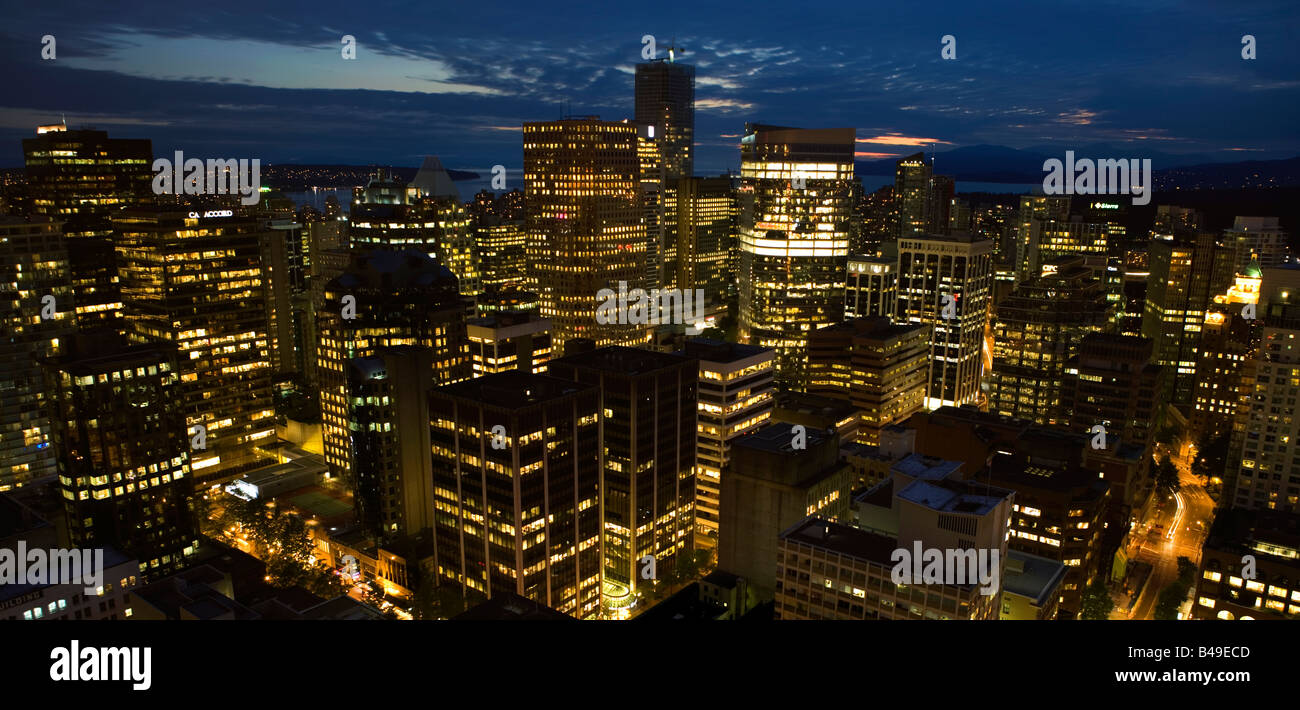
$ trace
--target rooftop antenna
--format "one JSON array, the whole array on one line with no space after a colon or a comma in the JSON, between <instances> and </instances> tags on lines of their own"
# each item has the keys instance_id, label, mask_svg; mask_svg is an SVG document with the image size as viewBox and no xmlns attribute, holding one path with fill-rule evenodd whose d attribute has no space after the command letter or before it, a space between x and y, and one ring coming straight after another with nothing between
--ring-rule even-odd
<instances>
[{"instance_id":1,"label":"rooftop antenna","mask_svg":"<svg viewBox=\"0 0 1300 710\"><path fill-rule=\"evenodd\" d=\"M675 35L667 49L668 51L668 59L669 63L675 63L675 53L678 51L684 51L684 48L675 46Z\"/></svg>"}]
</instances>

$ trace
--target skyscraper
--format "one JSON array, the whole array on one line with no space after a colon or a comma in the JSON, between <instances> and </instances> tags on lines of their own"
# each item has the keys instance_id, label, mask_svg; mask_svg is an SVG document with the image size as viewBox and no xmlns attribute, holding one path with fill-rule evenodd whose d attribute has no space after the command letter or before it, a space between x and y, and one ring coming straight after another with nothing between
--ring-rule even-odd
<instances>
[{"instance_id":1,"label":"skyscraper","mask_svg":"<svg viewBox=\"0 0 1300 710\"><path fill-rule=\"evenodd\" d=\"M375 355L380 348L401 345L416 345L431 348L432 384L438 385L456 382L471 376L465 327L467 307L457 289L457 278L439 262L416 248L403 251L376 250L354 254L350 267L325 287L324 305L317 314L319 350L317 355L321 390L322 434L326 460L333 476L344 476L355 485L350 433L348 387L349 363L353 358Z\"/></svg>"},{"instance_id":2,"label":"skyscraper","mask_svg":"<svg viewBox=\"0 0 1300 710\"><path fill-rule=\"evenodd\" d=\"M50 422L46 408L47 394L39 358L57 355L74 332L75 315L69 258L58 222L45 221L29 222L17 217L0 217L0 325L5 336L0 342L0 356L5 364L5 383L0 386L0 492L55 473L55 452L50 443Z\"/></svg>"},{"instance_id":3,"label":"skyscraper","mask_svg":"<svg viewBox=\"0 0 1300 710\"><path fill-rule=\"evenodd\" d=\"M264 227L258 220L233 216L198 217L193 212L138 208L124 211L113 218L127 329L133 342L165 341L178 347L177 363L187 429L192 437L201 426L205 448L191 450L190 459L196 486L232 478L267 461L256 446L274 443L275 425L271 386L271 366L266 303L266 278L260 256Z\"/></svg>"},{"instance_id":4,"label":"skyscraper","mask_svg":"<svg viewBox=\"0 0 1300 710\"><path fill-rule=\"evenodd\" d=\"M844 318L863 318L873 316L885 316L890 318L894 317L897 294L897 260L893 258L868 256L850 256L847 262L847 276Z\"/></svg>"},{"instance_id":5,"label":"skyscraper","mask_svg":"<svg viewBox=\"0 0 1300 710\"><path fill-rule=\"evenodd\" d=\"M120 325L122 303L113 243L111 216L124 208L138 206L151 196L152 147L150 140L110 139L105 131L87 130L68 131L65 125L43 126L36 138L22 140L33 214L63 222L63 233L68 240L73 290L77 303L76 321L79 327L91 327L99 324Z\"/></svg>"},{"instance_id":6,"label":"skyscraper","mask_svg":"<svg viewBox=\"0 0 1300 710\"><path fill-rule=\"evenodd\" d=\"M1163 397L1167 403L1183 405L1192 403L1193 378L1197 362L1201 327L1214 296L1225 292L1232 283L1235 253L1231 247L1224 246L1214 234L1179 231L1172 240L1154 239L1149 246L1150 270L1141 332L1143 336L1154 340L1154 361L1173 370L1173 377L1166 382Z\"/></svg>"},{"instance_id":7,"label":"skyscraper","mask_svg":"<svg viewBox=\"0 0 1300 710\"><path fill-rule=\"evenodd\" d=\"M142 577L149 579L175 572L198 550L198 528L189 508L195 490L190 481L190 443L182 410L184 400L176 364L176 345L164 341L127 345L115 331L100 331L94 335L78 335L63 355L49 360L47 374L60 480L71 545L79 548L114 547L139 560Z\"/></svg>"},{"instance_id":8,"label":"skyscraper","mask_svg":"<svg viewBox=\"0 0 1300 710\"><path fill-rule=\"evenodd\" d=\"M436 572L443 584L491 597L504 593L517 594L581 619L601 616L602 555L601 446L599 393L592 386L518 371L494 374L434 389L430 399L436 557Z\"/></svg>"},{"instance_id":9,"label":"skyscraper","mask_svg":"<svg viewBox=\"0 0 1300 710\"><path fill-rule=\"evenodd\" d=\"M383 249L399 251L414 248L436 258L457 277L462 295L475 295L481 291L480 259L469 214L452 187L446 192L450 179L440 180L423 173L423 189L415 184L406 185L381 168L360 193L360 199L353 202L348 230L351 248L360 250ZM442 192L424 192L441 185Z\"/></svg>"},{"instance_id":10,"label":"skyscraper","mask_svg":"<svg viewBox=\"0 0 1300 710\"><path fill-rule=\"evenodd\" d=\"M1278 217L1257 217L1237 216L1234 221L1233 227L1225 231L1225 240L1235 251L1235 273L1246 273L1252 264L1261 267L1279 266L1287 263L1291 255L1287 233L1280 228Z\"/></svg>"},{"instance_id":11,"label":"skyscraper","mask_svg":"<svg viewBox=\"0 0 1300 710\"><path fill-rule=\"evenodd\" d=\"M857 442L871 445L879 444L881 430L890 425L900 423L924 406L929 368L929 327L908 323L893 324L885 316L856 319L817 330L809 338L809 392L851 401L859 416Z\"/></svg>"},{"instance_id":12,"label":"skyscraper","mask_svg":"<svg viewBox=\"0 0 1300 710\"><path fill-rule=\"evenodd\" d=\"M1087 333L1108 330L1114 310L1106 300L1102 282L1095 278L1080 256L1056 258L1044 266L1039 277L1022 281L1011 295L997 305L994 327L993 367L988 377L989 411L1032 421L1038 424L1068 424L1070 413L1064 409L1061 396L1067 361L1077 353L1079 344Z\"/></svg>"},{"instance_id":13,"label":"skyscraper","mask_svg":"<svg viewBox=\"0 0 1300 710\"><path fill-rule=\"evenodd\" d=\"M660 147L661 162L666 180L675 182L679 178L693 176L693 144L694 130L695 66L675 62L671 59L641 63L636 66L635 81L635 122L655 127L653 135Z\"/></svg>"},{"instance_id":14,"label":"skyscraper","mask_svg":"<svg viewBox=\"0 0 1300 710\"><path fill-rule=\"evenodd\" d=\"M893 193L895 206L898 216L896 238L925 234L930 224L929 209L931 205L930 195L932 171L931 163L924 153L917 153L901 159L897 162Z\"/></svg>"},{"instance_id":15,"label":"skyscraper","mask_svg":"<svg viewBox=\"0 0 1300 710\"><path fill-rule=\"evenodd\" d=\"M648 326L632 323L598 323L596 317L600 290L608 288L617 292L622 281L630 291L643 285L646 267L646 228L643 221L636 123L600 121L597 116L524 124L523 135L529 242L528 258L541 300L541 315L552 320L557 347L573 338L591 338L599 344L640 345L648 340Z\"/></svg>"},{"instance_id":16,"label":"skyscraper","mask_svg":"<svg viewBox=\"0 0 1300 710\"><path fill-rule=\"evenodd\" d=\"M849 184L853 181L855 133L853 128L801 129L749 124L741 144L742 170L740 234L739 338L745 342L777 350L777 380L799 388L806 381L807 337L812 330L842 320L851 205Z\"/></svg>"},{"instance_id":17,"label":"skyscraper","mask_svg":"<svg viewBox=\"0 0 1300 710\"><path fill-rule=\"evenodd\" d=\"M769 422L774 404L773 350L766 348L699 338L687 341L684 353L699 360L699 372L695 539L697 547L707 549L717 546L722 474L729 466L731 442Z\"/></svg>"},{"instance_id":18,"label":"skyscraper","mask_svg":"<svg viewBox=\"0 0 1300 710\"><path fill-rule=\"evenodd\" d=\"M896 313L896 320L931 325L927 409L977 402L980 395L979 384L983 368L982 355L993 277L993 241L964 234L947 236L926 235L899 240L899 283Z\"/></svg>"},{"instance_id":19,"label":"skyscraper","mask_svg":"<svg viewBox=\"0 0 1300 710\"><path fill-rule=\"evenodd\" d=\"M653 556L657 568L669 568L678 555L693 549L696 454L698 362L692 357L614 346L551 360L547 373L558 378L595 386L599 393L600 439L603 444L600 489L602 495L604 576L606 611L614 614L650 584L642 573L646 556Z\"/></svg>"}]
</instances>

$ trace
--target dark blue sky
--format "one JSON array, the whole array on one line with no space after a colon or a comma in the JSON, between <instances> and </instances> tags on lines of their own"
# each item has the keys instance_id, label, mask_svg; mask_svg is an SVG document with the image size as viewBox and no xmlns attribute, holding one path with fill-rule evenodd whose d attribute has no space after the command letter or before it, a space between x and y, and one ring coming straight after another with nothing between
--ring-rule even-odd
<instances>
[{"instance_id":1,"label":"dark blue sky","mask_svg":"<svg viewBox=\"0 0 1300 710\"><path fill-rule=\"evenodd\" d=\"M451 167L486 170L493 164L521 167L520 123L574 113L621 119L633 114L633 65L641 60L641 36L652 33L662 49L674 39L697 69L697 173L737 166L737 140L746 120L806 127L855 126L862 160L906 154L934 141L938 150L986 143L1022 148L1111 150L1122 156L1193 154L1221 162L1300 155L1300 6L1295 2L1200 2L944 1L877 3L655 1L394 3L322 1L249 4L238 12L200 3L10 2L0 17L0 60L8 82L0 97L0 166L22 165L20 140L65 113L71 126L94 125L117 137L151 138L156 156L180 149L195 157L243 157L282 162L418 165L424 154L437 154ZM340 36L357 37L357 60L340 58ZM1240 38L1255 35L1258 59L1242 60ZM942 35L956 37L956 60L940 59ZM55 36L57 59L41 60L41 37Z\"/></svg>"}]
</instances>

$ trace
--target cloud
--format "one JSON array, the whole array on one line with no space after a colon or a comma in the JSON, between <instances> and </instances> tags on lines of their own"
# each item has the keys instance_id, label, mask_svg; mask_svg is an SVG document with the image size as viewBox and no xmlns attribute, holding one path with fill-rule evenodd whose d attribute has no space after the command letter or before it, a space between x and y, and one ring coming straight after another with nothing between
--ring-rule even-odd
<instances>
[{"instance_id":1,"label":"cloud","mask_svg":"<svg viewBox=\"0 0 1300 710\"><path fill-rule=\"evenodd\" d=\"M880 135L870 138L857 138L856 143L867 143L881 145L914 146L926 146L934 144L952 145L952 142L935 138L915 137L901 135L893 132L892 134Z\"/></svg>"}]
</instances>

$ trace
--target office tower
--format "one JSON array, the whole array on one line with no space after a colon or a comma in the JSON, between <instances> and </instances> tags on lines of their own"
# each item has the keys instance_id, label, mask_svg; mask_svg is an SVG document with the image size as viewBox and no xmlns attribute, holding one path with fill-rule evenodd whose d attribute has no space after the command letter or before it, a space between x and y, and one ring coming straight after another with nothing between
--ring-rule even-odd
<instances>
[{"instance_id":1,"label":"office tower","mask_svg":"<svg viewBox=\"0 0 1300 710\"><path fill-rule=\"evenodd\" d=\"M809 392L848 400L857 411L859 422L856 441L863 444L878 445L883 428L905 420L924 405L929 365L929 328L916 324L892 324L887 317L876 317L857 319L817 330L809 338Z\"/></svg>"},{"instance_id":2,"label":"office tower","mask_svg":"<svg viewBox=\"0 0 1300 710\"><path fill-rule=\"evenodd\" d=\"M1063 256L1078 256L1084 259L1084 263L1093 270L1095 277L1107 285L1109 290L1118 291L1118 271L1111 284L1108 269L1108 257L1111 248L1112 230L1118 228L1110 222L1086 221L1076 214L1066 221L1053 218L1035 218L1031 220L1028 237L1018 275L1018 281L1034 278L1041 273L1042 267L1054 259Z\"/></svg>"},{"instance_id":3,"label":"office tower","mask_svg":"<svg viewBox=\"0 0 1300 710\"><path fill-rule=\"evenodd\" d=\"M639 190L646 236L644 288L655 289L665 286L674 276L666 272L668 255L666 202L668 189L661 143L661 131L657 132L655 125L637 123L637 152L639 168Z\"/></svg>"},{"instance_id":4,"label":"office tower","mask_svg":"<svg viewBox=\"0 0 1300 710\"><path fill-rule=\"evenodd\" d=\"M1140 336L1142 320L1144 316L1148 281L1150 275L1148 254L1146 245L1126 247L1121 267L1121 290L1118 332L1124 335Z\"/></svg>"},{"instance_id":5,"label":"office tower","mask_svg":"<svg viewBox=\"0 0 1300 710\"><path fill-rule=\"evenodd\" d=\"M492 315L467 321L467 332L473 377L513 370L544 374L553 351L550 329L550 321L527 311L501 311Z\"/></svg>"},{"instance_id":6,"label":"office tower","mask_svg":"<svg viewBox=\"0 0 1300 710\"><path fill-rule=\"evenodd\" d=\"M1061 562L1066 569L1058 600L1060 618L1075 618L1081 610L1082 593L1097 575L1109 576L1113 559L1104 554L1102 540L1110 514L1111 491L1108 482L1098 478L1097 473L1059 455L1047 459L1018 452L1010 454L994 454L989 463L988 482L995 486L1016 491L1015 503L1012 507L1010 548Z\"/></svg>"},{"instance_id":7,"label":"office tower","mask_svg":"<svg viewBox=\"0 0 1300 710\"><path fill-rule=\"evenodd\" d=\"M613 346L551 360L547 371L554 377L596 387L600 397L602 457L601 479L605 600L610 611L621 609L648 586L638 562L649 555L656 559L656 569L665 569L675 563L676 555L693 549L698 375L698 362L691 357Z\"/></svg>"},{"instance_id":8,"label":"office tower","mask_svg":"<svg viewBox=\"0 0 1300 710\"><path fill-rule=\"evenodd\" d=\"M698 338L686 341L684 354L699 360L695 541L698 548L706 549L717 548L718 537L721 479L731 460L731 442L768 422L774 404L773 395L775 388L773 373L774 351L768 348Z\"/></svg>"},{"instance_id":9,"label":"office tower","mask_svg":"<svg viewBox=\"0 0 1300 710\"><path fill-rule=\"evenodd\" d=\"M1249 403L1254 385L1243 391L1244 375L1259 348L1262 322L1257 313L1263 274L1253 267L1249 273L1237 275L1227 293L1214 297L1214 303L1207 309L1194 377L1192 410L1189 419L1189 428L1198 442L1208 441L1230 432L1239 415Z\"/></svg>"},{"instance_id":10,"label":"office tower","mask_svg":"<svg viewBox=\"0 0 1300 710\"><path fill-rule=\"evenodd\" d=\"M847 276L845 294L845 318L864 318L872 316L884 316L890 318L894 317L897 294L897 260L893 258L853 255L847 259Z\"/></svg>"},{"instance_id":11,"label":"office tower","mask_svg":"<svg viewBox=\"0 0 1300 710\"><path fill-rule=\"evenodd\" d=\"M1300 613L1300 572L1300 516L1285 512L1220 509L1216 514L1202 548L1191 614L1192 619L1243 620L1261 619L1294 620ZM1253 574L1246 573L1244 568L1248 557L1252 562Z\"/></svg>"},{"instance_id":12,"label":"office tower","mask_svg":"<svg viewBox=\"0 0 1300 710\"><path fill-rule=\"evenodd\" d=\"M854 528L811 517L782 532L777 569L776 619L997 619L1001 611L1002 581L1007 552L1008 525L1016 499L1015 491L962 479L960 463L911 454L892 465L889 477L857 500L859 527ZM893 569L909 557L918 571L925 550L966 551L963 579L926 580L913 578L905 584L894 584ZM830 564L842 573L832 575ZM907 557L896 556L897 551L907 552Z\"/></svg>"},{"instance_id":13,"label":"office tower","mask_svg":"<svg viewBox=\"0 0 1300 710\"><path fill-rule=\"evenodd\" d=\"M63 222L62 230L68 240L73 289L77 307L76 320L78 327L102 325L121 327L121 296L113 243L111 216L122 209L142 205L151 195L152 149L150 140L110 139L105 131L86 130L68 131L65 125L42 126L37 137L23 140L27 182L31 195L31 214Z\"/></svg>"},{"instance_id":14,"label":"office tower","mask_svg":"<svg viewBox=\"0 0 1300 710\"><path fill-rule=\"evenodd\" d=\"M1014 254L1009 254L1016 269L1016 280L1037 272L1029 266L1035 247L1033 241L1034 220L1045 220L1068 221L1070 211L1071 199L1069 195L1058 196L1026 195L1020 197L1020 206L1016 217Z\"/></svg>"},{"instance_id":15,"label":"office tower","mask_svg":"<svg viewBox=\"0 0 1300 710\"><path fill-rule=\"evenodd\" d=\"M427 193L414 184L408 186L381 168L364 188L359 189L353 203L348 230L350 247L354 250L383 249L397 251L414 248L436 258L458 278L462 295L473 296L481 291L480 261L469 214L452 187L450 193ZM443 181L427 178L425 188L438 185Z\"/></svg>"},{"instance_id":16,"label":"office tower","mask_svg":"<svg viewBox=\"0 0 1300 710\"><path fill-rule=\"evenodd\" d=\"M926 226L925 233L934 234L948 234L952 231L951 226L952 208L955 194L955 183L952 176L940 175L932 175L927 195L926 218Z\"/></svg>"},{"instance_id":17,"label":"office tower","mask_svg":"<svg viewBox=\"0 0 1300 710\"><path fill-rule=\"evenodd\" d=\"M521 311L536 314L540 313L540 297L536 292L509 288L499 290L491 288L478 296L475 311L480 316L487 316L506 311Z\"/></svg>"},{"instance_id":18,"label":"office tower","mask_svg":"<svg viewBox=\"0 0 1300 710\"><path fill-rule=\"evenodd\" d=\"M1189 230L1195 231L1201 229L1204 219L1203 215L1197 209L1167 205L1158 205L1156 215L1153 223L1152 236L1172 236L1176 231Z\"/></svg>"},{"instance_id":19,"label":"office tower","mask_svg":"<svg viewBox=\"0 0 1300 710\"><path fill-rule=\"evenodd\" d=\"M1231 229L1225 230L1225 239L1226 245L1233 248L1235 253L1235 272L1239 274L1246 273L1253 264L1259 267L1280 266L1290 261L1291 253L1287 232L1282 230L1277 217L1251 217L1237 216Z\"/></svg>"},{"instance_id":20,"label":"office tower","mask_svg":"<svg viewBox=\"0 0 1300 710\"><path fill-rule=\"evenodd\" d=\"M1062 390L1062 401L1065 411L1070 412L1070 426L1078 431L1090 431L1096 424L1104 426L1108 437L1117 436L1124 441L1140 445L1149 450L1153 443L1154 426L1166 401L1161 397L1165 382L1170 376L1169 369L1154 363L1154 342L1145 338L1104 333L1088 333L1079 344L1078 353L1066 363L1066 380Z\"/></svg>"},{"instance_id":21,"label":"office tower","mask_svg":"<svg viewBox=\"0 0 1300 710\"><path fill-rule=\"evenodd\" d=\"M925 235L930 223L929 216L932 162L919 152L899 160L896 165L896 171L893 192L893 197L897 219L897 230L895 238Z\"/></svg>"},{"instance_id":22,"label":"office tower","mask_svg":"<svg viewBox=\"0 0 1300 710\"><path fill-rule=\"evenodd\" d=\"M1201 325L1214 296L1225 292L1232 282L1234 250L1223 246L1213 234L1181 232L1171 240L1153 240L1148 247L1150 269L1141 334L1155 342L1154 358L1157 363L1169 368L1175 374L1166 383L1165 400L1171 404L1186 405L1191 403L1194 371L1197 361Z\"/></svg>"},{"instance_id":23,"label":"office tower","mask_svg":"<svg viewBox=\"0 0 1300 710\"><path fill-rule=\"evenodd\" d=\"M365 532L385 541L433 529L434 501L432 487L429 393L433 386L433 350L427 347L405 345L377 349L373 355L348 360L348 420L351 435L349 439L355 486L353 490L358 522Z\"/></svg>"},{"instance_id":24,"label":"office tower","mask_svg":"<svg viewBox=\"0 0 1300 710\"><path fill-rule=\"evenodd\" d=\"M47 378L59 478L72 548L114 547L139 561L139 575L148 580L180 569L196 551L199 543L198 525L189 508L195 490L190 480L190 443L183 411L184 397L176 360L177 346L166 342L129 344L115 331L101 331L93 335L78 335L63 354L47 361Z\"/></svg>"},{"instance_id":25,"label":"office tower","mask_svg":"<svg viewBox=\"0 0 1300 710\"><path fill-rule=\"evenodd\" d=\"M860 215L860 242L850 244L851 252L855 254L879 255L883 244L896 239L898 228L894 197L894 186L885 185L870 194L864 196L858 204Z\"/></svg>"},{"instance_id":26,"label":"office tower","mask_svg":"<svg viewBox=\"0 0 1300 710\"><path fill-rule=\"evenodd\" d=\"M317 313L318 366L321 390L322 436L326 460L332 476L343 476L354 484L356 473L349 442L351 428L347 388L348 364L353 358L374 355L380 348L401 345L417 345L432 349L432 380L435 385L457 382L471 376L466 335L466 306L458 291L458 280L445 266L418 249L394 251L382 250L354 253L350 267L325 287L323 308Z\"/></svg>"},{"instance_id":27,"label":"office tower","mask_svg":"<svg viewBox=\"0 0 1300 710\"><path fill-rule=\"evenodd\" d=\"M932 326L926 407L932 409L948 404L958 405L976 402L979 398L979 384L983 365L981 357L992 282L992 241L967 235L913 237L899 241L899 286L895 316L896 320Z\"/></svg>"},{"instance_id":28,"label":"office tower","mask_svg":"<svg viewBox=\"0 0 1300 710\"><path fill-rule=\"evenodd\" d=\"M602 609L602 537L600 395L595 388L568 381L522 372L505 372L437 388L430 397L436 559L434 567L442 584L492 597L505 593L517 594L579 618L600 618Z\"/></svg>"},{"instance_id":29,"label":"office tower","mask_svg":"<svg viewBox=\"0 0 1300 710\"><path fill-rule=\"evenodd\" d=\"M529 241L527 258L541 297L541 315L552 320L554 341L561 344L572 338L590 338L601 344L640 345L648 340L649 328L644 324L625 322L599 323L596 317L602 288L617 292L622 281L629 292L643 285L646 265L646 232L640 190L637 124L601 121L596 116L524 124L523 133ZM620 308L619 321L630 315Z\"/></svg>"},{"instance_id":30,"label":"office tower","mask_svg":"<svg viewBox=\"0 0 1300 710\"><path fill-rule=\"evenodd\" d=\"M640 124L653 126L655 131L649 136L657 142L666 181L675 181L679 178L693 176L693 138L694 134L695 68L691 65L675 63L670 52L670 59L637 64L635 74L635 121Z\"/></svg>"},{"instance_id":31,"label":"office tower","mask_svg":"<svg viewBox=\"0 0 1300 710\"><path fill-rule=\"evenodd\" d=\"M747 579L749 591L761 600L772 599L774 592L773 572L777 563L778 536L783 530L811 515L835 521L847 521L850 509L851 467L840 459L840 439L836 432L809 428L799 434L803 439L797 442L789 424L770 424L732 442L730 468L724 472L722 480L718 552L718 569Z\"/></svg>"},{"instance_id":32,"label":"office tower","mask_svg":"<svg viewBox=\"0 0 1300 710\"><path fill-rule=\"evenodd\" d=\"M1107 302L1102 282L1085 266L1083 256L1057 257L1043 266L1041 277L1023 280L1011 295L997 305L994 326L993 367L987 378L989 411L1029 420L1039 424L1067 424L1071 413L1063 408L1061 395L1067 361L1077 353L1079 344L1087 333L1106 331L1110 327L1115 309Z\"/></svg>"},{"instance_id":33,"label":"office tower","mask_svg":"<svg viewBox=\"0 0 1300 710\"><path fill-rule=\"evenodd\" d=\"M851 401L842 398L790 390L782 390L775 395L776 403L772 413L772 421L783 423L789 426L798 425L803 426L810 430L833 430L840 435L841 447L857 440L860 421L860 415Z\"/></svg>"},{"instance_id":34,"label":"office tower","mask_svg":"<svg viewBox=\"0 0 1300 710\"><path fill-rule=\"evenodd\" d=\"M474 219L475 237L482 267L482 281L485 291L495 288L524 288L527 281L527 262L526 249L527 237L522 220L508 220L492 214Z\"/></svg>"},{"instance_id":35,"label":"office tower","mask_svg":"<svg viewBox=\"0 0 1300 710\"><path fill-rule=\"evenodd\" d=\"M196 488L226 480L265 463L266 458L256 447L276 441L266 303L266 277L260 254L265 228L258 220L233 216L196 217L186 211L142 208L125 210L113 218L127 329L133 342L165 341L178 347L177 367L184 399L183 410L192 439L201 426L206 448L196 448L190 452L190 466Z\"/></svg>"},{"instance_id":36,"label":"office tower","mask_svg":"<svg viewBox=\"0 0 1300 710\"><path fill-rule=\"evenodd\" d=\"M728 264L732 226L732 178L723 176L710 178L681 178L665 195L667 221L665 227L666 240L664 286L682 289L703 289L707 303L726 302L729 289L734 288Z\"/></svg>"},{"instance_id":37,"label":"office tower","mask_svg":"<svg viewBox=\"0 0 1300 710\"><path fill-rule=\"evenodd\" d=\"M851 211L849 183L853 180L855 136L852 128L824 129L798 129L748 124L741 145L742 168L740 250L739 340L777 350L777 381L800 389L806 380L807 337L812 330L842 320L848 241L847 225Z\"/></svg>"},{"instance_id":38,"label":"office tower","mask_svg":"<svg viewBox=\"0 0 1300 710\"><path fill-rule=\"evenodd\" d=\"M29 222L17 217L0 217L0 318L5 336L0 347L5 365L4 384L0 386L0 492L55 474L55 452L49 441L51 423L45 408L47 396L39 358L57 355L75 331L75 309L69 258L58 222Z\"/></svg>"},{"instance_id":39,"label":"office tower","mask_svg":"<svg viewBox=\"0 0 1300 710\"><path fill-rule=\"evenodd\" d=\"M955 198L951 200L951 208L948 226L949 232L967 232L971 230L972 226L972 212L970 203L967 200Z\"/></svg>"},{"instance_id":40,"label":"office tower","mask_svg":"<svg viewBox=\"0 0 1300 710\"><path fill-rule=\"evenodd\" d=\"M1253 385L1240 415L1241 423L1232 440L1225 478L1225 493L1232 490L1231 507L1300 513L1300 465L1295 457L1296 443L1300 438L1300 420L1296 416L1296 390L1300 385L1300 345L1296 345L1300 327L1300 307L1296 304L1300 290L1300 268L1289 266L1264 268L1258 314L1263 321L1262 340L1255 360L1248 364L1246 379Z\"/></svg>"},{"instance_id":41,"label":"office tower","mask_svg":"<svg viewBox=\"0 0 1300 710\"><path fill-rule=\"evenodd\" d=\"M267 229L261 233L261 255L267 292L266 296L268 331L272 368L275 375L281 377L304 372L307 358L306 348L309 331L306 322L311 312L303 245L304 239L303 226L291 219L272 219L267 222Z\"/></svg>"}]
</instances>

